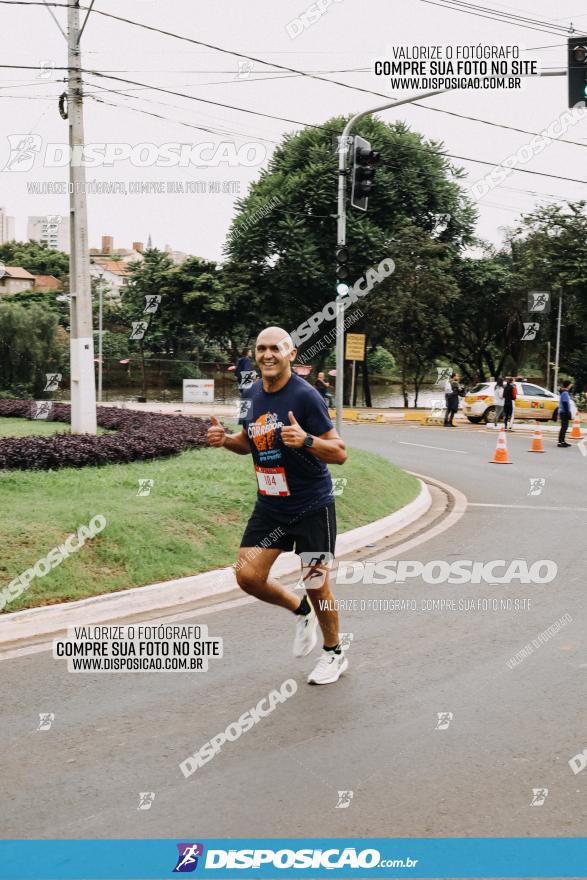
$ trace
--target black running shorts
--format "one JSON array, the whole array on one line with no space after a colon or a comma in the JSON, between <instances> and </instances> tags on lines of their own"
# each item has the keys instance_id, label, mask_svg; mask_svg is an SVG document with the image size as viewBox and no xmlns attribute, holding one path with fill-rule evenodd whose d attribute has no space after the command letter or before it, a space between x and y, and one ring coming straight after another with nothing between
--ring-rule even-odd
<instances>
[{"instance_id":1,"label":"black running shorts","mask_svg":"<svg viewBox=\"0 0 587 880\"><path fill-rule=\"evenodd\" d=\"M277 523L270 513L257 503L247 524L240 546L245 548L260 547L290 551L294 550L298 554L305 552L330 553L334 558L336 537L336 523L335 502L304 515L290 523Z\"/></svg>"}]
</instances>

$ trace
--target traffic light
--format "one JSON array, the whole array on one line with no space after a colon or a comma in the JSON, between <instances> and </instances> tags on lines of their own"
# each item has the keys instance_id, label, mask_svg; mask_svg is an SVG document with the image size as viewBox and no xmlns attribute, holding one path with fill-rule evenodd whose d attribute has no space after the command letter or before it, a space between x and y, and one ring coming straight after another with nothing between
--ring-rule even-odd
<instances>
[{"instance_id":1,"label":"traffic light","mask_svg":"<svg viewBox=\"0 0 587 880\"><path fill-rule=\"evenodd\" d=\"M344 246L337 246L335 254L336 260L336 277L337 283L336 287L339 295L344 295L348 290L348 286L346 282L349 277L348 261L349 257L348 249Z\"/></svg>"},{"instance_id":2,"label":"traffic light","mask_svg":"<svg viewBox=\"0 0 587 880\"><path fill-rule=\"evenodd\" d=\"M368 197L372 192L376 166L380 159L380 153L372 150L369 142L357 135L354 139L353 154L353 165L351 199L351 206L366 211L368 202Z\"/></svg>"},{"instance_id":3,"label":"traffic light","mask_svg":"<svg viewBox=\"0 0 587 880\"><path fill-rule=\"evenodd\" d=\"M568 106L573 107L580 102L587 102L587 37L583 36L579 37L573 37L568 39Z\"/></svg>"}]
</instances>

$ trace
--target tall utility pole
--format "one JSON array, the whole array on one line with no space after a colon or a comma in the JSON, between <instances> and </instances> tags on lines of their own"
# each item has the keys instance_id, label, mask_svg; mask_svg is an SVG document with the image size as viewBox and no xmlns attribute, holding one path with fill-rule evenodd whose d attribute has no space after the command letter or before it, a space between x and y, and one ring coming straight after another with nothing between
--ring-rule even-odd
<instances>
[{"instance_id":1,"label":"tall utility pole","mask_svg":"<svg viewBox=\"0 0 587 880\"><path fill-rule=\"evenodd\" d=\"M560 348L561 323L562 315L562 309L563 289L561 284L559 294L557 328L556 339L555 358L554 371L553 392L556 393L558 388L559 362Z\"/></svg>"},{"instance_id":2,"label":"tall utility pole","mask_svg":"<svg viewBox=\"0 0 587 880\"><path fill-rule=\"evenodd\" d=\"M71 432L97 434L96 400L91 285L90 274L85 169L82 156L84 142L79 13L79 0L68 0L67 16L68 70L67 109L69 128L70 166L70 291L71 297L70 330L71 414Z\"/></svg>"},{"instance_id":3,"label":"tall utility pole","mask_svg":"<svg viewBox=\"0 0 587 880\"><path fill-rule=\"evenodd\" d=\"M99 297L98 342L98 402L102 404L102 391L103 369L103 288L104 280L103 273L100 273L98 282L99 292Z\"/></svg>"}]
</instances>

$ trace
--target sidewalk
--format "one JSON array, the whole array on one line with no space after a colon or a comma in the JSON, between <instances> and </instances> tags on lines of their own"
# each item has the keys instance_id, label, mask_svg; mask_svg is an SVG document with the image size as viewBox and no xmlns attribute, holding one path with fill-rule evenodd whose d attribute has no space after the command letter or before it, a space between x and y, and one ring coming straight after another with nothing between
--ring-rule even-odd
<instances>
[{"instance_id":1,"label":"sidewalk","mask_svg":"<svg viewBox=\"0 0 587 880\"><path fill-rule=\"evenodd\" d=\"M116 406L139 411L159 413L168 415L179 414L204 418L214 415L229 422L237 422L236 404L200 403L202 404L174 402L167 403L161 402L111 401L100 405L106 406ZM400 425L420 425L429 413L428 409L411 409L356 408L344 407L342 419L359 424L375 423L378 416L383 418L378 423ZM516 420L513 433L531 433L539 426L544 433L557 434L561 425L551 422L538 422L538 425L532 420ZM483 430L495 430L494 425L473 425L459 412L455 420L455 425ZM424 427L442 427L442 424L431 424ZM332 420L335 416L335 411L331 408L330 413Z\"/></svg>"},{"instance_id":2,"label":"sidewalk","mask_svg":"<svg viewBox=\"0 0 587 880\"><path fill-rule=\"evenodd\" d=\"M145 412L154 412L162 414L179 414L204 418L211 415L237 421L237 403L230 404L222 403L204 403L160 402L156 401L144 403L133 401L110 401L99 404L103 406L115 406ZM345 407L343 411L343 418L347 419L355 413L364 414L371 417L381 415L389 422L401 422L404 417L404 409L398 409L391 410L380 408L355 408ZM426 415L426 410L416 411L419 416ZM333 419L335 415L335 409L328 410Z\"/></svg>"}]
</instances>

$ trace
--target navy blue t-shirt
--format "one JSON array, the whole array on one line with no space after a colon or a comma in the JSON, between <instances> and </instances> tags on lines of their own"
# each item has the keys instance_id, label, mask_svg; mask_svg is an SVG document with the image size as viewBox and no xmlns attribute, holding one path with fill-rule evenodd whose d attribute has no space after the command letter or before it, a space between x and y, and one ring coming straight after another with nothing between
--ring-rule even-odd
<instances>
[{"instance_id":1,"label":"navy blue t-shirt","mask_svg":"<svg viewBox=\"0 0 587 880\"><path fill-rule=\"evenodd\" d=\"M258 484L258 504L285 523L306 512L314 511L333 502L331 477L327 466L305 448L286 447L281 440L281 428L290 425L288 414L290 409L303 430L315 436L320 436L333 428L324 400L316 390L296 374L292 374L287 384L277 392L265 392L260 378L242 394L243 405L247 410L242 420L243 428L248 437Z\"/></svg>"}]
</instances>

